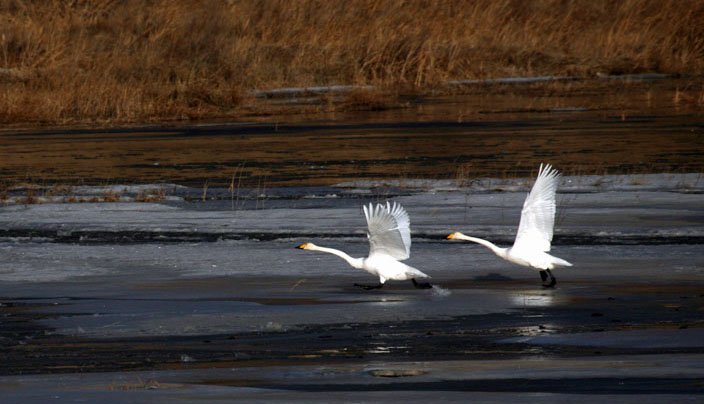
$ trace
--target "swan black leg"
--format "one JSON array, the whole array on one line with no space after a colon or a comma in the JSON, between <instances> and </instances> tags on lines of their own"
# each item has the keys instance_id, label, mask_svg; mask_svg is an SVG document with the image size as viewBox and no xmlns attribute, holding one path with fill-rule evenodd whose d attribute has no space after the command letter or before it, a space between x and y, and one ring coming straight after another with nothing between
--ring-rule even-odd
<instances>
[{"instance_id":1,"label":"swan black leg","mask_svg":"<svg viewBox=\"0 0 704 404\"><path fill-rule=\"evenodd\" d=\"M548 269L544 270L541 270L540 273L541 278L543 282L543 287L550 288L554 287L556 284L556 279L553 275L551 271ZM547 282L549 278L549 283L545 283Z\"/></svg>"},{"instance_id":2,"label":"swan black leg","mask_svg":"<svg viewBox=\"0 0 704 404\"><path fill-rule=\"evenodd\" d=\"M426 282L418 282L413 278L412 277L412 282L415 288L422 289L428 289L432 288L432 285L430 283Z\"/></svg>"},{"instance_id":3,"label":"swan black leg","mask_svg":"<svg viewBox=\"0 0 704 404\"><path fill-rule=\"evenodd\" d=\"M382 283L377 284L379 285L367 285L355 283L354 286L360 288L364 290L369 290L378 289L382 288L384 284Z\"/></svg>"}]
</instances>

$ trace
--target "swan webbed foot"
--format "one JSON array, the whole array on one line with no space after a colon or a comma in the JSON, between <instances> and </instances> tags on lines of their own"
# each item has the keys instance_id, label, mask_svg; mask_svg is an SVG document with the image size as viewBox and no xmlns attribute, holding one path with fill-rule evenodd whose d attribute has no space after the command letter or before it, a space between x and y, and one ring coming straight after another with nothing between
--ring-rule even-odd
<instances>
[{"instance_id":1,"label":"swan webbed foot","mask_svg":"<svg viewBox=\"0 0 704 404\"><path fill-rule=\"evenodd\" d=\"M546 288L553 288L556 284L556 279L553 275L551 271L548 269L544 270L541 270L540 273L541 278L543 282L542 286ZM546 282L549 280L548 284Z\"/></svg>"},{"instance_id":2,"label":"swan webbed foot","mask_svg":"<svg viewBox=\"0 0 704 404\"><path fill-rule=\"evenodd\" d=\"M548 277L548 275L546 271L544 270L540 270L542 271L539 271L540 276L542 281L545 282L547 281Z\"/></svg>"},{"instance_id":3,"label":"swan webbed foot","mask_svg":"<svg viewBox=\"0 0 704 404\"><path fill-rule=\"evenodd\" d=\"M384 284L382 283L380 283L376 285L366 285L362 284L354 283L354 286L360 288L364 290L369 290L378 289L382 288Z\"/></svg>"},{"instance_id":4,"label":"swan webbed foot","mask_svg":"<svg viewBox=\"0 0 704 404\"><path fill-rule=\"evenodd\" d=\"M412 277L412 282L415 288L420 289L428 289L432 288L432 285L428 282L418 282L413 278Z\"/></svg>"}]
</instances>

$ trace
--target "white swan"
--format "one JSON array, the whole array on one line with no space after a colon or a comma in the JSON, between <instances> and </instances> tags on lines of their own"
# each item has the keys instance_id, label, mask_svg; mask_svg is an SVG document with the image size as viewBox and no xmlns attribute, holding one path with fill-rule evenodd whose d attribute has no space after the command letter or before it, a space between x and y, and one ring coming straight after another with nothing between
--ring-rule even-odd
<instances>
[{"instance_id":1,"label":"white swan","mask_svg":"<svg viewBox=\"0 0 704 404\"><path fill-rule=\"evenodd\" d=\"M520 222L513 246L508 248L501 248L486 240L474 237L467 236L459 232L452 233L446 238L471 241L486 246L501 258L519 265L526 266L540 271L544 286L553 287L556 283L556 279L550 270L558 266L572 266L572 264L563 259L547 254L551 248L556 207L555 194L560 174L548 164L544 168L541 163L537 178L523 205ZM550 282L546 283L549 277Z\"/></svg>"},{"instance_id":2,"label":"white swan","mask_svg":"<svg viewBox=\"0 0 704 404\"><path fill-rule=\"evenodd\" d=\"M330 253L342 258L354 268L362 269L371 274L379 277L379 285L354 285L367 290L381 288L387 280L411 280L416 288L430 288L431 284L417 282L414 278L429 278L429 276L417 269L400 262L410 257L411 238L410 233L410 219L404 208L399 204L395 203L391 206L387 201L386 205L377 204L375 208L370 204L363 207L368 227L368 237L370 245L369 257L363 258L354 258L342 251L330 248L321 247L309 242L301 245L296 248Z\"/></svg>"}]
</instances>

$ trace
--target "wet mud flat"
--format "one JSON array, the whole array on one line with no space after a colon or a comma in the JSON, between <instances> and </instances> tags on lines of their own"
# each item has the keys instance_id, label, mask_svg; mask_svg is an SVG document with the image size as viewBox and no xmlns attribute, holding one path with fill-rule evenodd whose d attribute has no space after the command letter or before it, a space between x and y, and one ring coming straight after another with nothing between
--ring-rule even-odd
<instances>
[{"instance_id":1,"label":"wet mud flat","mask_svg":"<svg viewBox=\"0 0 704 404\"><path fill-rule=\"evenodd\" d=\"M605 395L610 402L627 402L641 395L671 395L685 402L704 396L704 324L701 313L704 306L704 282L658 283L565 281L555 291L532 287L529 280L441 280L442 285L452 288L452 297L431 297L402 285L394 285L382 292L362 294L345 284L320 279L310 281L334 290L342 302L308 289L310 297L295 299L243 299L247 302L294 312L305 322L306 313L315 316L314 306L332 306L332 310L364 313L374 307L399 304L454 305L453 297L491 312L433 318L388 320L318 324L311 318L309 324L290 327L269 322L261 331L232 333L127 337L64 335L44 326L53 316L42 306L23 311L20 303L3 300L2 345L4 364L0 386L3 396L19 400L49 396L85 398L97 395L112 399L125 399L124 393L163 400L169 397L210 401L212 393L224 400L250 394L251 399L295 400L299 398L324 402L330 393L389 393L376 399L392 402L401 394L435 392L449 398L461 393L482 396L493 392L508 395L496 401L510 400L510 394L549 394L538 402L556 402L567 397ZM82 316L89 313L63 313L61 317ZM513 303L494 303L498 296ZM193 282L183 282L182 288L193 287ZM190 301L190 307L199 307L199 301ZM93 307L102 306L96 298Z\"/></svg>"},{"instance_id":2,"label":"wet mud flat","mask_svg":"<svg viewBox=\"0 0 704 404\"><path fill-rule=\"evenodd\" d=\"M528 398L536 402L664 402L700 402L704 396L704 224L702 183L698 174L663 174L632 176L566 176L561 181L553 253L576 264L572 268L554 271L558 281L556 289L542 289L537 273L509 265L480 246L444 240L444 236L455 229L507 245L512 239L530 179L482 179L465 186L454 181L354 182L332 187L273 189L265 207L251 200L235 207L224 196L197 203L187 196L198 191L183 189L161 202L7 204L0 209L0 250L5 261L0 272L0 348L4 362L0 379L0 394L10 402L44 402L50 398L115 402L230 402L236 399L252 402L383 402L443 400L453 402L513 402ZM306 240L361 256L368 251L360 205L390 199L401 202L410 213L414 247L408 263L432 275L433 290L417 290L408 282L389 282L381 291L362 291L351 285L374 281L367 274L354 271L336 257L294 249ZM226 189L212 189L213 196L228 194Z\"/></svg>"},{"instance_id":3,"label":"wet mud flat","mask_svg":"<svg viewBox=\"0 0 704 404\"><path fill-rule=\"evenodd\" d=\"M362 363L370 361L483 360L572 357L666 353L671 354L704 353L704 322L700 313L704 304L703 284L612 284L605 287L588 282L570 282L556 290L530 288L522 281L444 280L443 284L455 286L455 294L480 296L485 293L505 297L510 303L501 308L486 308L495 313L451 316L422 319L404 319L402 312L396 320L316 324L311 318L308 324L289 326L268 322L261 330L221 334L153 335L113 338L106 334L87 336L57 334L55 328L45 326L58 317L48 306L5 300L2 307L3 321L0 331L5 361L4 374L26 374L72 372L105 372L126 370L181 369L230 366L239 367L259 367L274 363L296 366L311 363ZM388 292L355 296L358 302L319 300L314 298L262 299L240 299L252 303L287 310L295 306L304 313L308 306L339 305L341 310L350 305L378 306L404 303L411 291L397 285ZM337 285L347 294L357 293L353 287ZM63 312L60 317L68 318L87 314ZM563 301L558 307L548 304L554 300ZM191 305L196 308L200 302L192 299ZM413 299L427 300L427 295ZM389 374L380 377L405 376ZM435 304L431 299L422 304ZM520 299L527 300L521 308Z\"/></svg>"},{"instance_id":4,"label":"wet mud flat","mask_svg":"<svg viewBox=\"0 0 704 404\"><path fill-rule=\"evenodd\" d=\"M636 82L627 81L618 86L579 87L556 93L538 91L535 95L529 87L515 93L510 87L486 87L473 94L412 100L403 108L384 110L255 117L248 121L195 123L191 125L145 125L128 127L11 129L0 129L0 198L3 185L57 185L54 194L71 187L86 185L173 183L201 188L228 187L257 189L258 194L279 186L326 186L346 181L388 179L440 179L511 178L535 175L539 161L549 161L568 175L598 174L699 173L704 171L704 148L700 139L704 132L704 119L700 102L685 101L681 90L697 86L688 80L671 79ZM285 102L297 104L302 100L287 98Z\"/></svg>"}]
</instances>

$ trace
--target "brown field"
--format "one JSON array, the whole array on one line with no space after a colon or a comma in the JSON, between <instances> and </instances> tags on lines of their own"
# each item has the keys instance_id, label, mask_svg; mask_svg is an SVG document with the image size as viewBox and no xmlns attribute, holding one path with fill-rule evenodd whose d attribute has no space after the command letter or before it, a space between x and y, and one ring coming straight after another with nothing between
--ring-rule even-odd
<instances>
[{"instance_id":1,"label":"brown field","mask_svg":"<svg viewBox=\"0 0 704 404\"><path fill-rule=\"evenodd\" d=\"M115 123L234 117L267 113L265 106L248 94L251 90L333 84L372 85L377 88L373 94L355 93L339 104L343 108L381 108L400 94L426 94L451 91L444 85L448 80L540 75L573 75L584 77L606 74L655 72L696 76L704 70L704 1L695 0L594 0L576 1L554 0L517 1L505 0L447 1L398 0L381 2L370 0L232 1L217 0L172 2L167 0L93 1L6 0L0 3L0 123L16 125L88 123ZM331 108L327 102L314 108Z\"/></svg>"}]
</instances>

